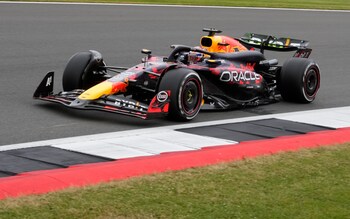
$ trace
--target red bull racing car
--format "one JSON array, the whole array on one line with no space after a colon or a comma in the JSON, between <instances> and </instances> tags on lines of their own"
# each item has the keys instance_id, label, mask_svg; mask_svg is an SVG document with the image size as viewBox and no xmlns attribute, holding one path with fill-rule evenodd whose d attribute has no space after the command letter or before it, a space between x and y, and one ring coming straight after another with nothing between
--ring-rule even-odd
<instances>
[{"instance_id":1,"label":"red bull racing car","mask_svg":"<svg viewBox=\"0 0 350 219\"><path fill-rule=\"evenodd\" d=\"M145 56L141 63L129 68L106 65L100 53L96 51L82 52L77 53L71 57L64 71L62 82L64 91L53 94L54 73L50 72L46 75L34 93L33 98L58 103L71 108L87 110L97 110L122 114L145 119L157 115L165 115L172 119L185 121L193 120L201 109L210 110L221 110L272 103L281 99L301 103L309 103L314 100L320 85L320 71L318 65L308 57L312 50L308 47L309 41L286 38L277 38L272 36L250 33L238 38L218 35L222 31L211 28L204 28L207 35L202 37L198 47L193 47L182 45L173 45L169 56L153 56L150 50L143 49L142 52ZM264 50L283 51L295 51L294 56L278 66L278 59L265 59Z\"/></svg>"}]
</instances>

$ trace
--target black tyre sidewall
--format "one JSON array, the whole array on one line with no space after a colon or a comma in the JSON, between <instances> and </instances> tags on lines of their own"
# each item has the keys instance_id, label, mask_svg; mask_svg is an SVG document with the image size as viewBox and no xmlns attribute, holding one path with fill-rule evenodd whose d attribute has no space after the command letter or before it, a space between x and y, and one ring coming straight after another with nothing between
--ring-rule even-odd
<instances>
[{"instance_id":1,"label":"black tyre sidewall","mask_svg":"<svg viewBox=\"0 0 350 219\"><path fill-rule=\"evenodd\" d=\"M308 103L313 102L315 98L317 93L320 86L320 71L318 65L314 61L310 59L300 58L291 58L284 63L279 80L279 89L284 100L289 101L303 103ZM307 79L310 74L314 75L316 82L315 88L313 90L314 92L310 94L306 91L307 89Z\"/></svg>"},{"instance_id":2,"label":"black tyre sidewall","mask_svg":"<svg viewBox=\"0 0 350 219\"><path fill-rule=\"evenodd\" d=\"M91 59L91 53L87 52L79 52L81 53L77 53L70 58L66 66L64 71L62 80L63 90L66 91L70 91L76 89L83 89L84 87L83 79L85 76L85 71Z\"/></svg>"}]
</instances>

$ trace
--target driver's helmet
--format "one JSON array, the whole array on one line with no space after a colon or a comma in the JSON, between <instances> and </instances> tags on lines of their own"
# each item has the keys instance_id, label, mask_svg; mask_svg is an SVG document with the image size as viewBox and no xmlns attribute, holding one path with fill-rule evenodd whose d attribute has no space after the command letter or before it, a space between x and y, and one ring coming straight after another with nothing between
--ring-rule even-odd
<instances>
[{"instance_id":1,"label":"driver's helmet","mask_svg":"<svg viewBox=\"0 0 350 219\"><path fill-rule=\"evenodd\" d=\"M190 51L187 55L187 63L190 64L195 64L203 60L204 55L203 54L203 53L196 52Z\"/></svg>"}]
</instances>

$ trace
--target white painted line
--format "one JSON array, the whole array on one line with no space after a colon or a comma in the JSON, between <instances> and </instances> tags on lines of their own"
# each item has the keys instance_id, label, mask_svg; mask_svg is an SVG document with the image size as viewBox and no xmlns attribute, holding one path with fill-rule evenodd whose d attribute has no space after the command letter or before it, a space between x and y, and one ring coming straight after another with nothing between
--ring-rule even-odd
<instances>
[{"instance_id":1,"label":"white painted line","mask_svg":"<svg viewBox=\"0 0 350 219\"><path fill-rule=\"evenodd\" d=\"M200 149L204 147L221 145L234 144L239 142L230 141L228 140L202 136L180 132L165 129L159 132L148 134L144 134L136 136L124 137L113 138L102 140L102 142L115 143L117 142L121 145L130 148L132 148L151 153L157 154L166 152L185 151Z\"/></svg>"},{"instance_id":2,"label":"white painted line","mask_svg":"<svg viewBox=\"0 0 350 219\"><path fill-rule=\"evenodd\" d=\"M286 8L275 8L253 7L243 7L221 6L207 6L185 5L174 5L142 4L130 4L108 3L92 3L70 2L31 2L9 1L0 1L0 4L28 4L51 5L76 5L99 6L126 6L131 7L129 6L136 7L157 7L180 8L197 8L220 9L228 9L251 10L263 10L286 11L294 11L317 12L322 12L343 13L350 13L350 10L337 10L315 9L308 9Z\"/></svg>"},{"instance_id":3,"label":"white painted line","mask_svg":"<svg viewBox=\"0 0 350 219\"><path fill-rule=\"evenodd\" d=\"M131 157L148 156L153 155L153 154L143 151L114 144L111 144L99 141L90 141L86 142L78 142L74 143L64 144L53 145L54 147L72 151L98 156L114 159L131 158Z\"/></svg>"},{"instance_id":4,"label":"white painted line","mask_svg":"<svg viewBox=\"0 0 350 219\"><path fill-rule=\"evenodd\" d=\"M167 152L186 151L195 150L194 148L186 147L163 141L155 139L145 136L137 136L137 137L130 138L132 137L124 138L118 138L102 140L102 141L106 142L113 143L117 141L123 146L127 148L130 148L148 153L156 155L162 153Z\"/></svg>"},{"instance_id":5,"label":"white painted line","mask_svg":"<svg viewBox=\"0 0 350 219\"><path fill-rule=\"evenodd\" d=\"M53 144L54 147L77 152L115 159L128 158L134 157L156 155L162 153L168 152L189 151L201 149L203 147L223 145L238 143L232 141L201 136L185 133L165 129L154 133L143 133L136 135L128 135L110 138L70 143Z\"/></svg>"},{"instance_id":6,"label":"white painted line","mask_svg":"<svg viewBox=\"0 0 350 219\"><path fill-rule=\"evenodd\" d=\"M167 131L153 134L149 134L149 137L160 140L168 142L186 147L198 149L205 147L221 145L232 144L237 144L238 142L233 141L229 140L216 138L212 137L202 136L171 130L165 130Z\"/></svg>"}]
</instances>

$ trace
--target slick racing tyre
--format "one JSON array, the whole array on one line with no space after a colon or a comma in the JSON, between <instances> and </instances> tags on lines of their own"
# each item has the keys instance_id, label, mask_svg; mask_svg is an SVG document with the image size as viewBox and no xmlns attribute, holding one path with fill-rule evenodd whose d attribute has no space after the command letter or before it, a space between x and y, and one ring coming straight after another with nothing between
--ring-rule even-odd
<instances>
[{"instance_id":1,"label":"slick racing tyre","mask_svg":"<svg viewBox=\"0 0 350 219\"><path fill-rule=\"evenodd\" d=\"M198 113L201 107L203 96L203 88L201 80L198 74L191 70L183 68L178 69L168 70L162 78L159 85L159 91L165 90L170 90L170 101L169 112L168 117L173 120L184 121L188 121L193 119Z\"/></svg>"},{"instance_id":2,"label":"slick racing tyre","mask_svg":"<svg viewBox=\"0 0 350 219\"><path fill-rule=\"evenodd\" d=\"M76 89L87 89L95 85L103 80L103 76L106 72L100 68L100 67L105 65L102 58L101 54L95 51L91 51L87 52L81 52L77 53L70 58L67 64L63 73L63 77L62 82L64 92L65 91L70 91Z\"/></svg>"},{"instance_id":3,"label":"slick racing tyre","mask_svg":"<svg viewBox=\"0 0 350 219\"><path fill-rule=\"evenodd\" d=\"M318 65L312 60L304 58L291 58L285 62L282 68L280 76L279 84L279 88L282 96L284 100L302 103L308 103L312 102L315 98L317 93L320 86L320 71Z\"/></svg>"}]
</instances>

